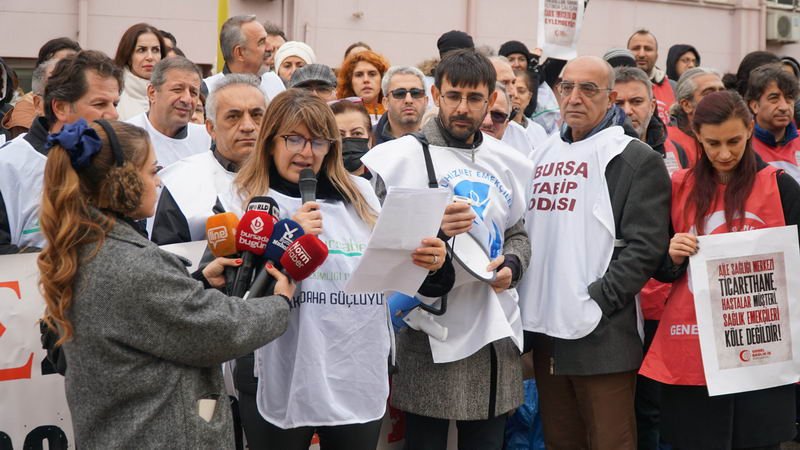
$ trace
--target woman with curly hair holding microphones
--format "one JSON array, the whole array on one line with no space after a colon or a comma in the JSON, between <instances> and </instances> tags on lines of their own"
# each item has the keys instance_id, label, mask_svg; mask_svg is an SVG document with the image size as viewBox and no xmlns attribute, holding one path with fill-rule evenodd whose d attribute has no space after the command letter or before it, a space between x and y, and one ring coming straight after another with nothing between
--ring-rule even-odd
<instances>
[{"instance_id":1,"label":"woman with curly hair holding microphones","mask_svg":"<svg viewBox=\"0 0 800 450\"><path fill-rule=\"evenodd\" d=\"M138 228L136 222L154 214L159 176L154 151L143 129L121 122L97 121L89 125L83 119L48 137L49 155L45 166L40 224L47 243L38 260L46 306L44 321L61 335L58 343L66 359L65 386L78 448L235 448L232 419L221 371L221 363L245 354L276 338L287 328L288 300L294 293L294 285L276 270L268 269L277 280L274 296L245 300L225 296L214 288L224 285L223 267L237 264L234 260L216 259L193 278L186 270L187 260L156 247Z\"/></svg>"},{"instance_id":2,"label":"woman with curly hair holding microphones","mask_svg":"<svg viewBox=\"0 0 800 450\"><path fill-rule=\"evenodd\" d=\"M702 449L779 449L782 442L791 440L795 434L795 386L787 385L711 397L707 389L698 333L681 330L698 330L693 296L687 271L688 258L699 251L698 236L800 224L800 187L791 176L765 163L754 151L751 143L754 127L753 117L744 100L734 91L721 91L706 95L695 108L692 126L701 154L695 167L675 172L672 178L672 201L671 216L674 233L662 266L654 277L660 281L673 283L658 329L640 370L640 374L662 383L661 416L661 435L675 450Z\"/></svg>"}]
</instances>

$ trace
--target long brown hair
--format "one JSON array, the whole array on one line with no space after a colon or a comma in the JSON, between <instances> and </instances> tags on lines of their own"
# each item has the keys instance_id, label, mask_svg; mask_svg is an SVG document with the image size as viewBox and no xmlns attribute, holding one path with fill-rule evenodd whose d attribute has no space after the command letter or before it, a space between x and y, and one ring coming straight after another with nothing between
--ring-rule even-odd
<instances>
[{"instance_id":1,"label":"long brown hair","mask_svg":"<svg viewBox=\"0 0 800 450\"><path fill-rule=\"evenodd\" d=\"M343 165L341 137L333 113L326 103L317 97L299 89L289 89L274 98L270 103L261 124L255 150L241 168L234 181L245 206L253 196L263 195L269 191L269 176L270 168L273 163L273 154L276 138L301 124L305 125L312 136L327 139L333 142L323 161L322 169L333 185L354 208L361 219L371 227L376 221L376 213L368 204Z\"/></svg>"},{"instance_id":2,"label":"long brown hair","mask_svg":"<svg viewBox=\"0 0 800 450\"><path fill-rule=\"evenodd\" d=\"M695 111L692 123L695 135L699 135L703 125L719 125L730 119L739 119L748 128L754 119L742 97L734 91L721 91L707 95L699 102ZM747 140L744 153L725 187L724 199L726 223L731 224L742 221L744 217L744 205L752 190L757 170L756 156L752 147L752 137ZM702 142L697 138L698 145L701 150L698 162L690 171L688 178L694 178L694 185L689 196L689 202L694 205L694 222L698 235L705 234L705 219L714 203L718 186L717 174L704 150ZM683 213L688 214L689 207Z\"/></svg>"},{"instance_id":3,"label":"long brown hair","mask_svg":"<svg viewBox=\"0 0 800 450\"><path fill-rule=\"evenodd\" d=\"M44 171L43 192L40 214L40 226L47 243L37 260L40 273L40 283L46 306L44 321L53 329L60 328L59 346L73 335L73 327L66 315L74 300L73 283L79 267L79 249L84 245L96 243L95 252L99 250L106 235L114 223L113 213L125 214L137 208L141 200L142 186L139 171L146 162L150 146L146 131L138 127L122 122L110 122L119 141L125 163L117 167L106 133L100 125L95 123L90 125L98 134L102 142L101 150L92 157L90 165L79 170L73 168L68 151L58 144L50 149Z\"/></svg>"},{"instance_id":4,"label":"long brown hair","mask_svg":"<svg viewBox=\"0 0 800 450\"><path fill-rule=\"evenodd\" d=\"M138 38L141 34L151 33L155 35L159 43L161 54L161 59L166 58L166 46L163 36L158 29L153 26L146 23L137 23L128 28L122 36L118 45L114 59L115 64L121 68L127 68L132 71L130 64L132 56L134 52Z\"/></svg>"}]
</instances>

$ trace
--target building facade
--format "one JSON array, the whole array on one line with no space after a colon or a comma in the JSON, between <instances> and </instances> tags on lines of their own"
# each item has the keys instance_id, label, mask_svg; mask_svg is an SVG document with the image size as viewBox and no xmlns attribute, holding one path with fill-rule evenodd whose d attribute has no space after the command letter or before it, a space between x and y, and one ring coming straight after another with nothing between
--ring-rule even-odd
<instances>
[{"instance_id":1,"label":"building facade","mask_svg":"<svg viewBox=\"0 0 800 450\"><path fill-rule=\"evenodd\" d=\"M538 9L536 0L407 0L401 3L384 0L141 0L134 2L113 2L97 0L0 0L0 54L24 72L35 58L40 45L48 39L60 36L74 37L83 47L101 50L113 56L120 36L129 25L139 22L147 22L175 34L180 48L195 62L213 67L217 57L218 2L229 15L251 13L282 26L290 39L303 40L314 48L321 62L335 67L340 64L345 48L352 42L363 41L387 56L393 64L416 64L437 54L436 38L450 29L460 29L471 33L478 44L496 48L505 40L516 39L535 47ZM602 55L608 48L625 46L627 37L638 28L647 28L657 36L660 45L659 66L663 66L669 46L679 43L692 44L698 48L704 65L726 72L735 70L739 60L749 51L766 49L781 55L800 55L800 18L792 0L591 0L588 4L578 47L579 54ZM781 31L785 37L775 40Z\"/></svg>"}]
</instances>

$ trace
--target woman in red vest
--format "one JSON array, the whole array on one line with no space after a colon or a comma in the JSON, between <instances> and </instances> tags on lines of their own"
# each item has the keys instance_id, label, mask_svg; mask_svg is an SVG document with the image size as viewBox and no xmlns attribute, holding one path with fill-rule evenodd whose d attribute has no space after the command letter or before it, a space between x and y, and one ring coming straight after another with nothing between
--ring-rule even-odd
<instances>
[{"instance_id":1,"label":"woman in red vest","mask_svg":"<svg viewBox=\"0 0 800 450\"><path fill-rule=\"evenodd\" d=\"M674 283L656 335L641 368L640 374L662 383L662 438L676 449L722 449L741 448L778 449L780 442L791 440L795 434L795 385L790 385L748 392L710 397L707 391L697 331L694 302L686 272L689 257L697 252L697 236L795 224L800 223L800 188L793 178L759 159L752 148L753 118L743 99L733 91L711 93L698 103L692 124L701 152L696 167L675 172L672 179L673 190L671 219L674 232L665 261L656 278Z\"/></svg>"}]
</instances>

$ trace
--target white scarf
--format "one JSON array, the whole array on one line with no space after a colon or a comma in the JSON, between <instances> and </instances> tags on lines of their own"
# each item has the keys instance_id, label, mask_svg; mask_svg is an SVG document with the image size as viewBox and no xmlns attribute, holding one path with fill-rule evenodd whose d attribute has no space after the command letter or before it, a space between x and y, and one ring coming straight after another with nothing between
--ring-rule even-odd
<instances>
[{"instance_id":1,"label":"white scarf","mask_svg":"<svg viewBox=\"0 0 800 450\"><path fill-rule=\"evenodd\" d=\"M119 120L124 121L149 110L149 102L147 96L147 87L150 83L150 80L141 78L132 73L127 67L124 71L124 89L120 97L120 101L117 107L119 116Z\"/></svg>"}]
</instances>

